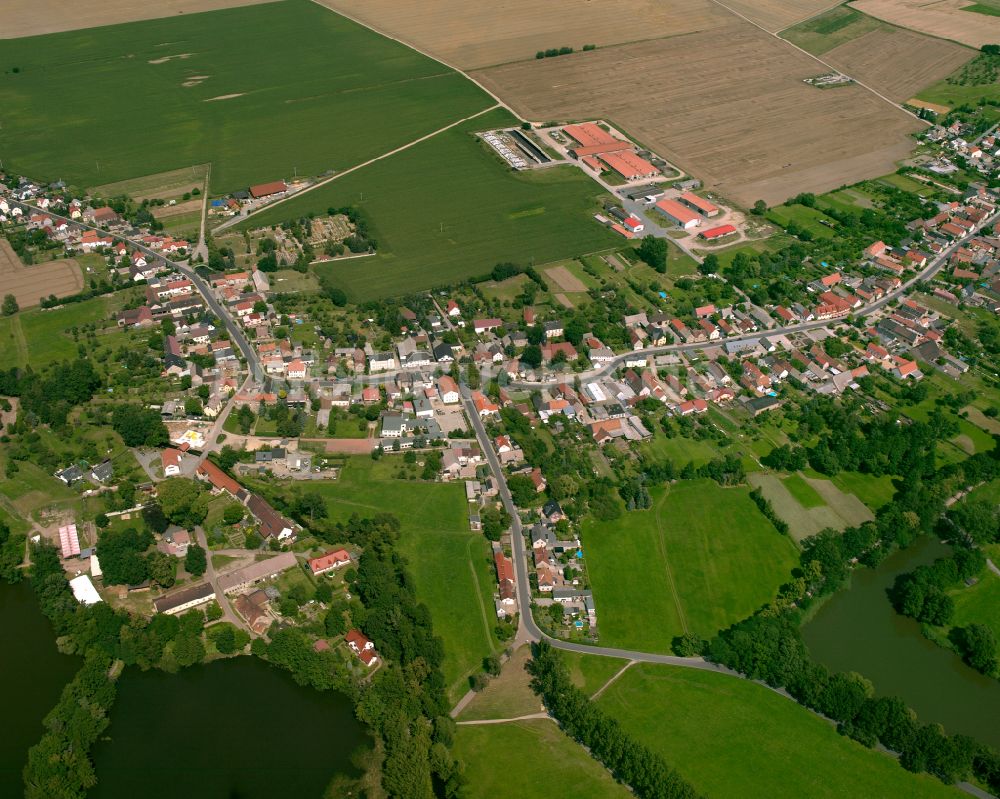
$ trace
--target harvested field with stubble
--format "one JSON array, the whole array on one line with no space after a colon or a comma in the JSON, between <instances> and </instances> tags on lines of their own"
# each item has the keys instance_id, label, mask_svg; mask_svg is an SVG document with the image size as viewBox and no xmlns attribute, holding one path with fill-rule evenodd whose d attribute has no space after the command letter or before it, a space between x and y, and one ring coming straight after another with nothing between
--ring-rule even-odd
<instances>
[{"instance_id":1,"label":"harvested field with stubble","mask_svg":"<svg viewBox=\"0 0 1000 799\"><path fill-rule=\"evenodd\" d=\"M700 177L710 189L747 206L761 198L772 206L802 191L822 192L876 175L894 171L897 161L907 156L912 144L907 134L923 129L924 124L858 85L820 91L801 81L827 71L821 64L753 26L734 18L725 28L583 54L507 65L474 72L474 76L530 120L605 118L685 170ZM641 95L621 89L635 82L637 74L643 76Z\"/></svg>"},{"instance_id":2,"label":"harvested field with stubble","mask_svg":"<svg viewBox=\"0 0 1000 799\"><path fill-rule=\"evenodd\" d=\"M72 14L68 10L65 0L5 0L0 6L0 39L8 39L172 16L182 14L266 3L274 0L159 0L155 4L144 0L79 0L72 4Z\"/></svg>"},{"instance_id":3,"label":"harvested field with stubble","mask_svg":"<svg viewBox=\"0 0 1000 799\"><path fill-rule=\"evenodd\" d=\"M722 0L724 5L772 32L777 32L822 12L838 4L836 0Z\"/></svg>"},{"instance_id":4,"label":"harvested field with stubble","mask_svg":"<svg viewBox=\"0 0 1000 799\"><path fill-rule=\"evenodd\" d=\"M570 292L587 292L587 287L579 278L572 274L566 266L556 266L545 269L545 276L556 284L560 289Z\"/></svg>"},{"instance_id":5,"label":"harvested field with stubble","mask_svg":"<svg viewBox=\"0 0 1000 799\"><path fill-rule=\"evenodd\" d=\"M59 260L36 265L25 266L6 239L0 239L0 296L13 294L21 308L38 305L41 297L47 297L53 294L59 297L75 294L83 288L84 282L80 268L74 260Z\"/></svg>"},{"instance_id":6,"label":"harvested field with stubble","mask_svg":"<svg viewBox=\"0 0 1000 799\"><path fill-rule=\"evenodd\" d=\"M878 28L850 41L835 47L823 55L824 60L851 76L871 86L898 102L903 102L928 86L946 77L975 56L974 52L960 45L911 31L880 24Z\"/></svg>"},{"instance_id":7,"label":"harvested field with stubble","mask_svg":"<svg viewBox=\"0 0 1000 799\"><path fill-rule=\"evenodd\" d=\"M579 50L587 43L602 46L680 35L723 26L731 15L709 0L617 0L613 3L572 0L554 0L541 4L528 0L470 3L465 0L440 0L430 3L413 0L370 0L364 4L349 0L319 0L323 5L460 68L471 69L534 58L537 51L566 46ZM768 5L782 0L762 0ZM811 5L818 0L804 0Z\"/></svg>"},{"instance_id":8,"label":"harvested field with stubble","mask_svg":"<svg viewBox=\"0 0 1000 799\"><path fill-rule=\"evenodd\" d=\"M137 201L157 199L167 200L176 199L195 188L204 190L208 171L208 164L203 164L93 187L89 190L98 196L105 197L113 197L119 195L126 195Z\"/></svg>"},{"instance_id":9,"label":"harvested field with stubble","mask_svg":"<svg viewBox=\"0 0 1000 799\"><path fill-rule=\"evenodd\" d=\"M966 11L962 9L973 4L970 0L860 0L849 4L852 8L895 25L979 48L983 45L1000 42L1000 17Z\"/></svg>"}]
</instances>

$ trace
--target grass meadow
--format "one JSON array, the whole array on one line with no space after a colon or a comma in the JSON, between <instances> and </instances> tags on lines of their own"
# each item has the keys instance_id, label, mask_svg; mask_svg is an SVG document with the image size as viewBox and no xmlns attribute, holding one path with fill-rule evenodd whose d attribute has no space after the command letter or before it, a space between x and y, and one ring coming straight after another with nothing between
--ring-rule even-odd
<instances>
[{"instance_id":1,"label":"grass meadow","mask_svg":"<svg viewBox=\"0 0 1000 799\"><path fill-rule=\"evenodd\" d=\"M316 490L326 497L332 520L348 520L354 512L363 517L385 512L392 512L401 520L402 530L398 548L408 561L418 595L431 611L435 633L443 639L446 655L443 670L451 698L456 701L468 688L467 678L498 645L494 637L495 616L492 597L494 583L487 540L480 533L470 531L464 489L461 483L430 483L392 479L391 474L393 456L386 455L378 464L366 456L348 458L338 480L311 482L310 490Z\"/></svg>"},{"instance_id":2,"label":"grass meadow","mask_svg":"<svg viewBox=\"0 0 1000 799\"><path fill-rule=\"evenodd\" d=\"M778 533L750 500L747 488L722 488L708 480L695 480L652 491L653 509L627 513L612 523L585 522L582 534L598 613L601 644L650 651L669 652L671 638L688 631L706 637L753 612L771 598L797 562L796 547L789 538Z\"/></svg>"},{"instance_id":3,"label":"grass meadow","mask_svg":"<svg viewBox=\"0 0 1000 799\"><path fill-rule=\"evenodd\" d=\"M13 316L0 318L0 370L31 365L35 370L57 361L75 359L78 354L78 346L71 332L72 328L92 324L107 331L98 334L102 343L113 337L122 336L121 331L113 321L114 313L122 307L123 295L119 293L82 302L69 304L53 310L30 309Z\"/></svg>"},{"instance_id":4,"label":"grass meadow","mask_svg":"<svg viewBox=\"0 0 1000 799\"><path fill-rule=\"evenodd\" d=\"M46 180L62 179L77 187L88 187L211 162L211 188L215 193L241 189L255 183L348 168L491 105L493 101L472 82L437 62L306 0L286 1L0 42L0 106L4 109L0 143L6 168Z\"/></svg>"},{"instance_id":5,"label":"grass meadow","mask_svg":"<svg viewBox=\"0 0 1000 799\"><path fill-rule=\"evenodd\" d=\"M600 188L576 168L564 167L515 174L472 133L515 123L509 114L499 110L477 118L254 217L243 226L270 225L333 206L356 205L367 215L380 249L376 257L316 265L316 272L326 281L341 288L355 301L400 295L487 274L498 261L541 264L615 247L622 240L591 218L599 208Z\"/></svg>"},{"instance_id":6,"label":"grass meadow","mask_svg":"<svg viewBox=\"0 0 1000 799\"><path fill-rule=\"evenodd\" d=\"M758 684L721 674L650 664L634 665L599 698L599 705L623 724L638 740L660 754L693 784L698 793L718 799L742 799L753 796L774 799L833 799L862 796L905 799L956 798L962 794L927 775L916 775L902 769L892 757L869 749L837 733L834 726L791 701Z\"/></svg>"},{"instance_id":7,"label":"grass meadow","mask_svg":"<svg viewBox=\"0 0 1000 799\"><path fill-rule=\"evenodd\" d=\"M631 794L625 787L617 783L605 768L589 756L585 749L566 736L552 720L538 719L499 724L468 726L460 726L456 732L453 753L464 762L470 797L477 799L493 799L498 796L510 796L522 799L548 799L552 797L573 797L577 799L627 799Z\"/></svg>"}]
</instances>

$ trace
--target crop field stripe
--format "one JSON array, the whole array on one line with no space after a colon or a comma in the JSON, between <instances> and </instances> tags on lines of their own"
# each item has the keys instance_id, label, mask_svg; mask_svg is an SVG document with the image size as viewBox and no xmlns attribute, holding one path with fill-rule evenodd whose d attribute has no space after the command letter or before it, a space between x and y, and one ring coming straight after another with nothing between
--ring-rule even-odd
<instances>
[{"instance_id":1,"label":"crop field stripe","mask_svg":"<svg viewBox=\"0 0 1000 799\"><path fill-rule=\"evenodd\" d=\"M406 150L464 123L497 109L502 106L498 104L484 109L476 113L448 124L441 128L383 154L351 167L325 179L319 181L301 191L269 204L243 217L235 217L230 221L215 228L213 232L219 232L231 226L238 224L243 224L257 215L266 211L270 211L286 202L300 197L312 191L379 161L383 160Z\"/></svg>"},{"instance_id":2,"label":"crop field stripe","mask_svg":"<svg viewBox=\"0 0 1000 799\"><path fill-rule=\"evenodd\" d=\"M687 620L676 585L668 557L664 532L660 514L663 505L670 491L666 491L657 503L654 511L658 535L659 547L664 569L681 625L685 634L689 632Z\"/></svg>"}]
</instances>

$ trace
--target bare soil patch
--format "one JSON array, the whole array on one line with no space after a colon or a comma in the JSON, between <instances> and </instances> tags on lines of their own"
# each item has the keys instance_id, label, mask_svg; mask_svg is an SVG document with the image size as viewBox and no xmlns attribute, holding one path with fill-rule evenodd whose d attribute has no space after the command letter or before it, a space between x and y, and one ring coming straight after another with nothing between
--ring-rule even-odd
<instances>
[{"instance_id":1,"label":"bare soil patch","mask_svg":"<svg viewBox=\"0 0 1000 799\"><path fill-rule=\"evenodd\" d=\"M163 18L185 13L191 13L265 3L273 0L161 0L153 4L145 0L81 0L72 4L72 13L64 0L4 0L0 5L0 39L15 38L150 19Z\"/></svg>"},{"instance_id":2,"label":"bare soil patch","mask_svg":"<svg viewBox=\"0 0 1000 799\"><path fill-rule=\"evenodd\" d=\"M465 0L436 0L432 3L415 0L370 0L363 4L351 0L319 0L326 6L375 29L433 55L454 66L469 69L534 58L537 51L568 46L580 51L585 44L605 46L707 30L723 25L731 15L709 0L616 0L612 2L557 0L539 3L528 0L470 3Z\"/></svg>"},{"instance_id":3,"label":"bare soil patch","mask_svg":"<svg viewBox=\"0 0 1000 799\"><path fill-rule=\"evenodd\" d=\"M973 0L886 0L858 0L848 5L862 12L895 25L979 48L984 44L1000 42L1000 17L961 10L973 4Z\"/></svg>"},{"instance_id":4,"label":"bare soil patch","mask_svg":"<svg viewBox=\"0 0 1000 799\"><path fill-rule=\"evenodd\" d=\"M972 58L976 54L963 46L940 39L936 39L909 30L880 26L879 28L834 48L824 54L823 59L847 74L873 87L895 100L902 102L928 86L946 77Z\"/></svg>"},{"instance_id":5,"label":"bare soil patch","mask_svg":"<svg viewBox=\"0 0 1000 799\"><path fill-rule=\"evenodd\" d=\"M922 108L941 114L947 114L952 109L948 106L939 104L917 99L918 98L909 98L904 104L918 108Z\"/></svg>"},{"instance_id":6,"label":"bare soil patch","mask_svg":"<svg viewBox=\"0 0 1000 799\"><path fill-rule=\"evenodd\" d=\"M23 264L6 239L0 239L0 296L13 294L21 308L38 305L40 298L54 295L61 297L77 293L83 288L84 283L81 270L76 261L70 259L58 260L36 265L27 266Z\"/></svg>"},{"instance_id":7,"label":"bare soil patch","mask_svg":"<svg viewBox=\"0 0 1000 799\"><path fill-rule=\"evenodd\" d=\"M802 191L821 192L895 170L896 162L909 154L912 144L907 135L925 127L922 123L856 84L823 91L802 82L825 71L814 59L736 17L722 29L591 52L586 58L571 56L512 64L474 72L474 76L531 120L564 120L603 117L688 172L703 180L707 187L746 206L760 199L775 205ZM640 81L641 91L624 90Z\"/></svg>"},{"instance_id":8,"label":"bare soil patch","mask_svg":"<svg viewBox=\"0 0 1000 799\"><path fill-rule=\"evenodd\" d=\"M154 216L158 219L165 219L193 212L200 212L202 206L202 202L201 198L197 198L187 201L179 202L172 206L168 205L159 207L153 209Z\"/></svg>"},{"instance_id":9,"label":"bare soil patch","mask_svg":"<svg viewBox=\"0 0 1000 799\"><path fill-rule=\"evenodd\" d=\"M163 56L155 59L148 60L148 63L155 65L166 63L175 59L179 59L181 60L189 58L194 53L181 53L179 54Z\"/></svg>"},{"instance_id":10,"label":"bare soil patch","mask_svg":"<svg viewBox=\"0 0 1000 799\"><path fill-rule=\"evenodd\" d=\"M581 280L571 273L567 267L563 266L557 266L545 269L545 275L554 282L561 289L568 292L587 292L587 287Z\"/></svg>"},{"instance_id":11,"label":"bare soil patch","mask_svg":"<svg viewBox=\"0 0 1000 799\"><path fill-rule=\"evenodd\" d=\"M805 20L839 4L836 0L722 0L724 5L772 32L777 32Z\"/></svg>"},{"instance_id":12,"label":"bare soil patch","mask_svg":"<svg viewBox=\"0 0 1000 799\"><path fill-rule=\"evenodd\" d=\"M575 306L571 300L563 293L556 293L554 296L555 300L568 309L573 309Z\"/></svg>"}]
</instances>

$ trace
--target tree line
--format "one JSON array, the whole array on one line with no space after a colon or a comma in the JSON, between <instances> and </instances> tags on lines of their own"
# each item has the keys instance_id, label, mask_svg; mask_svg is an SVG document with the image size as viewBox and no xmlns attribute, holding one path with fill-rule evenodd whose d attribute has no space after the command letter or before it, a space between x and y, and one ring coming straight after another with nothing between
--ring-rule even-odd
<instances>
[{"instance_id":1,"label":"tree line","mask_svg":"<svg viewBox=\"0 0 1000 799\"><path fill-rule=\"evenodd\" d=\"M580 689L573 685L559 652L543 641L535 645L533 656L527 667L532 676L532 688L543 700L547 709L568 735L588 749L591 755L605 765L618 780L626 785L641 799L695 799L698 795L694 788L656 753L637 741L621 727L618 721L605 713Z\"/></svg>"}]
</instances>

